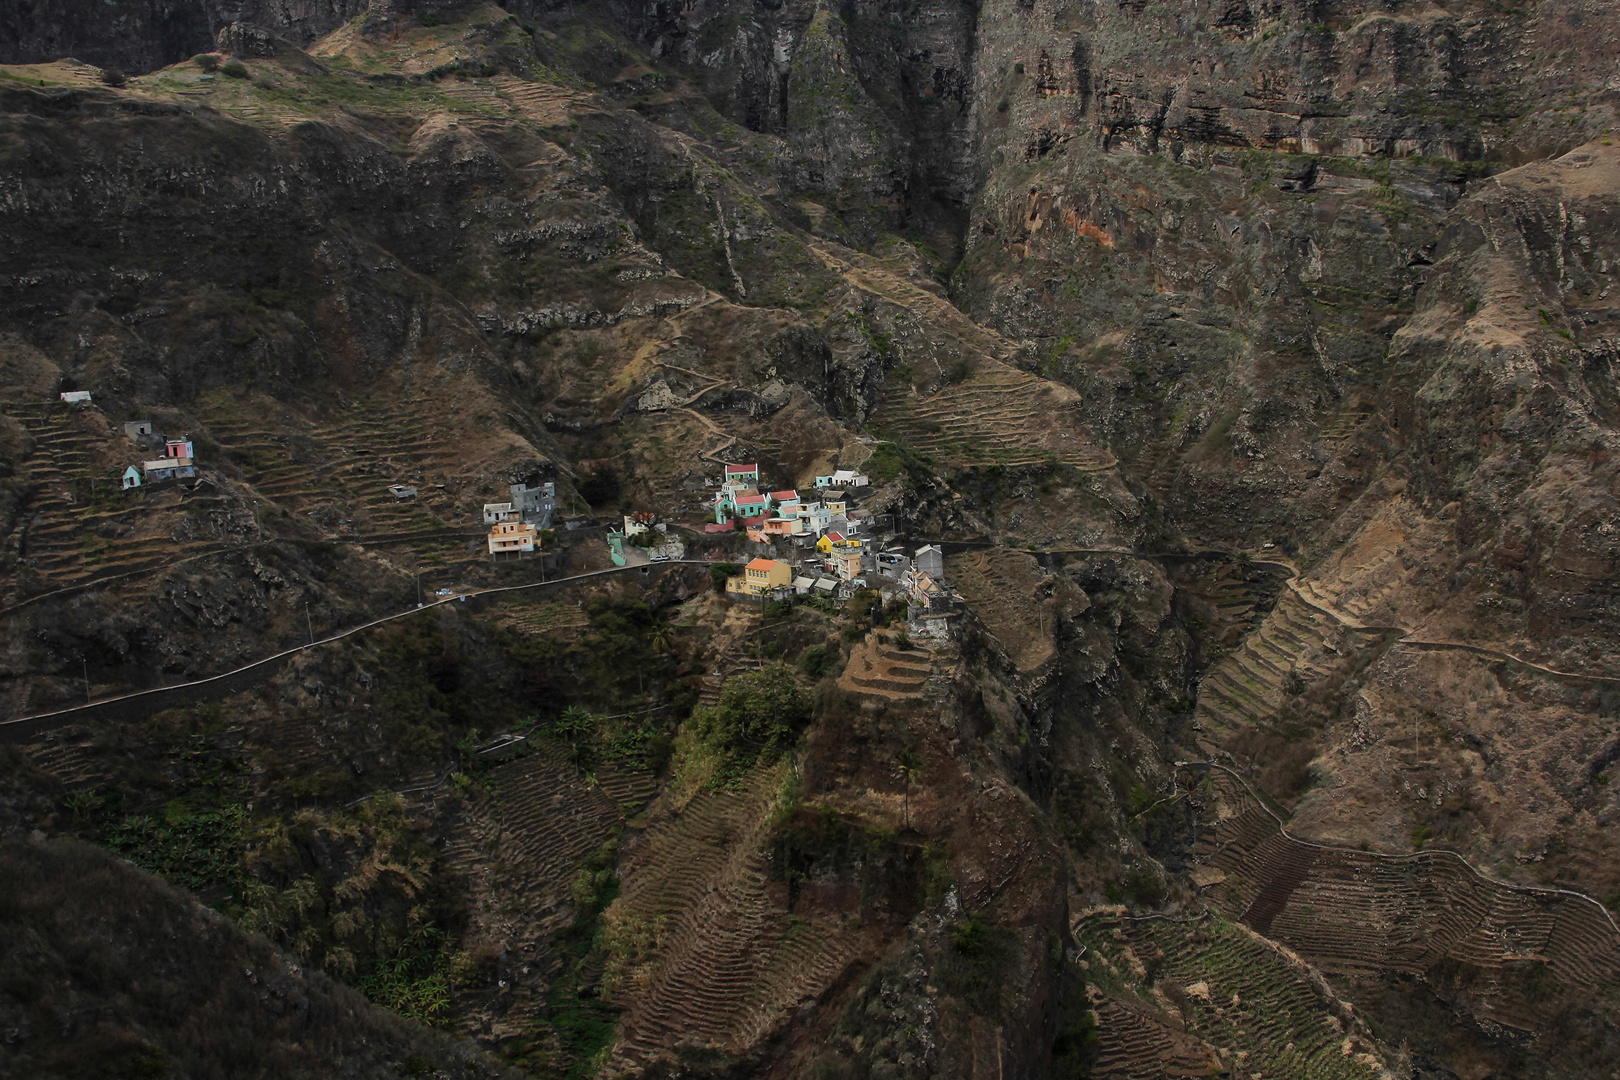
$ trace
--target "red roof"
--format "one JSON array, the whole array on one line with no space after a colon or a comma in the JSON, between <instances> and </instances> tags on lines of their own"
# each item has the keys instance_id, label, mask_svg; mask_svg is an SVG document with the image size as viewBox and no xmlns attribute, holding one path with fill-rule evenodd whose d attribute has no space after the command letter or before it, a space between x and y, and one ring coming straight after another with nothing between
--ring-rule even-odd
<instances>
[{"instance_id":1,"label":"red roof","mask_svg":"<svg viewBox=\"0 0 1620 1080\"><path fill-rule=\"evenodd\" d=\"M779 501L788 501L798 499L798 493L794 490L789 490L771 492L770 495L772 499Z\"/></svg>"},{"instance_id":2,"label":"red roof","mask_svg":"<svg viewBox=\"0 0 1620 1080\"><path fill-rule=\"evenodd\" d=\"M830 542L835 543L839 543L844 542L845 538L842 534L836 531L831 531L826 534Z\"/></svg>"},{"instance_id":3,"label":"red roof","mask_svg":"<svg viewBox=\"0 0 1620 1080\"><path fill-rule=\"evenodd\" d=\"M763 558L756 558L746 565L746 570L768 571L772 569L776 564L775 560Z\"/></svg>"},{"instance_id":4,"label":"red roof","mask_svg":"<svg viewBox=\"0 0 1620 1080\"><path fill-rule=\"evenodd\" d=\"M758 470L757 462L756 464L738 465L725 465L725 473L729 475L741 473L753 473L757 474Z\"/></svg>"},{"instance_id":5,"label":"red roof","mask_svg":"<svg viewBox=\"0 0 1620 1080\"><path fill-rule=\"evenodd\" d=\"M762 495L750 495L746 496L739 496L734 500L737 505L755 505L764 503L766 497Z\"/></svg>"}]
</instances>

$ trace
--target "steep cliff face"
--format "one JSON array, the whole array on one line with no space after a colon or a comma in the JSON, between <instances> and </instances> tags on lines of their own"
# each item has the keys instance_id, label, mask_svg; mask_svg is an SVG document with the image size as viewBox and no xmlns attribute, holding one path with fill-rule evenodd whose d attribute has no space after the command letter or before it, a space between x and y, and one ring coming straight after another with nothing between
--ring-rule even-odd
<instances>
[{"instance_id":1,"label":"steep cliff face","mask_svg":"<svg viewBox=\"0 0 1620 1080\"><path fill-rule=\"evenodd\" d=\"M0 10L0 64L30 64L71 57L105 68L116 68L129 73L145 73L213 48L218 32L236 21L259 26L302 44L310 43L374 6L365 0L310 0L306 2L191 3L156 0L85 5L8 0Z\"/></svg>"},{"instance_id":2,"label":"steep cliff face","mask_svg":"<svg viewBox=\"0 0 1620 1080\"><path fill-rule=\"evenodd\" d=\"M781 150L770 168L784 188L830 208L834 225L823 219L817 227L869 244L880 230L913 231L939 246L944 257L952 258L962 215L973 189L970 136L978 5L960 0L827 5L800 0L768 4L720 0L674 5L643 0L616 0L612 9L627 34L702 88L718 112L750 130L781 138Z\"/></svg>"},{"instance_id":3,"label":"steep cliff face","mask_svg":"<svg viewBox=\"0 0 1620 1080\"><path fill-rule=\"evenodd\" d=\"M1092 423L1138 464L1137 474L1193 532L1237 542L1278 541L1301 547L1359 491L1370 475L1354 434L1373 408L1392 334L1409 318L1451 210L1472 179L1501 166L1579 145L1612 122L1612 104L1586 93L1608 80L1608 59L1595 43L1614 39L1613 13L1602 5L1540 5L1532 15L1476 5L1236 4L1006 4L982 15L974 99L976 159L985 171L957 289L967 309L1031 342L1046 370L1086 391Z\"/></svg>"}]
</instances>

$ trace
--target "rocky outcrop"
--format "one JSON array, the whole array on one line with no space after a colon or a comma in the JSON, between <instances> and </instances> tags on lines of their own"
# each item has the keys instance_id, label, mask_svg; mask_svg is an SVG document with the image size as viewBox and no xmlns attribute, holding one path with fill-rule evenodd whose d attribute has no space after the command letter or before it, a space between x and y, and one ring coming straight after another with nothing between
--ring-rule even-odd
<instances>
[{"instance_id":1,"label":"rocky outcrop","mask_svg":"<svg viewBox=\"0 0 1620 1080\"><path fill-rule=\"evenodd\" d=\"M117 68L131 74L147 72L214 48L218 37L235 24L248 24L282 36L298 44L310 43L353 17L364 14L374 5L372 0L296 0L274 3L252 0L244 4L213 2L201 4L171 0L122 0L114 5L78 3L33 4L23 0L6 0L0 7L0 25L8 29L0 37L0 63L39 63L70 56L106 68Z\"/></svg>"}]
</instances>

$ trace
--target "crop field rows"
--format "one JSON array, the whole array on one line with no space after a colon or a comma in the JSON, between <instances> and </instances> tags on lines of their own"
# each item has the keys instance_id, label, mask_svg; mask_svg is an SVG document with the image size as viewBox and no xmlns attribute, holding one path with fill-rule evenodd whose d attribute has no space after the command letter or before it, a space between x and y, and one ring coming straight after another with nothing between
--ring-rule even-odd
<instances>
[{"instance_id":1,"label":"crop field rows","mask_svg":"<svg viewBox=\"0 0 1620 1080\"><path fill-rule=\"evenodd\" d=\"M1084 922L1077 936L1086 945L1089 971L1110 996L1098 1004L1099 1057L1095 1077L1207 1076L1218 1070L1239 1075L1309 1077L1313 1080L1357 1080L1381 1075L1381 1066L1348 1011L1313 982L1305 968L1242 927L1214 916L1186 921L1097 917Z\"/></svg>"},{"instance_id":2,"label":"crop field rows","mask_svg":"<svg viewBox=\"0 0 1620 1080\"><path fill-rule=\"evenodd\" d=\"M1274 609L1244 641L1211 669L1199 686L1198 717L1212 727L1231 729L1263 721L1275 715L1289 695L1288 681L1296 677L1301 688L1333 673L1342 657L1375 641L1374 633L1345 629L1330 616L1314 609L1290 591L1285 591Z\"/></svg>"},{"instance_id":3,"label":"crop field rows","mask_svg":"<svg viewBox=\"0 0 1620 1080\"><path fill-rule=\"evenodd\" d=\"M724 1050L748 1045L775 1028L803 999L816 997L840 975L858 948L859 936L825 920L790 919L774 907L768 893L767 865L760 844L781 779L781 767L757 768L741 792L701 792L680 813L650 827L624 861L622 892L609 918L642 920L666 927L644 985L630 994L614 1061L620 1069L636 1068L656 1058L668 1046L689 1038Z\"/></svg>"},{"instance_id":4,"label":"crop field rows","mask_svg":"<svg viewBox=\"0 0 1620 1080\"><path fill-rule=\"evenodd\" d=\"M494 116L504 114L533 122L543 127L563 125L569 121L569 105L581 95L556 84L521 80L504 74L490 79L445 81L444 88L452 96L486 110ZM476 120L469 121L476 126L483 123L504 123L498 119Z\"/></svg>"},{"instance_id":5,"label":"crop field rows","mask_svg":"<svg viewBox=\"0 0 1620 1080\"><path fill-rule=\"evenodd\" d=\"M39 578L40 591L85 584L152 569L218 547L218 542L173 540L164 528L153 528L154 510L174 509L152 501L173 497L164 493L126 494L121 491L102 499L87 497L92 479L106 495L118 481L95 475L90 453L106 442L106 435L88 429L100 416L53 404L9 406L8 414L21 423L35 440L35 450L22 466L22 475L35 490L16 536L15 557ZM219 500L194 497L193 509L219 504ZM129 445L130 460L155 453Z\"/></svg>"},{"instance_id":6,"label":"crop field rows","mask_svg":"<svg viewBox=\"0 0 1620 1080\"><path fill-rule=\"evenodd\" d=\"M1597 906L1576 896L1516 889L1484 879L1445 852L1425 851L1402 857L1308 845L1284 835L1254 801L1236 793L1236 783L1223 777L1217 785L1222 801L1239 812L1205 829L1198 848L1201 860L1227 874L1227 881L1208 892L1221 911L1289 947L1326 972L1353 977L1392 971L1420 976L1434 969L1462 965L1469 971L1475 1009L1494 1021L1522 1029L1536 1028L1536 999L1550 991L1548 979L1568 990L1591 992L1620 978L1620 936Z\"/></svg>"},{"instance_id":7,"label":"crop field rows","mask_svg":"<svg viewBox=\"0 0 1620 1080\"><path fill-rule=\"evenodd\" d=\"M904 389L890 394L873 420L873 429L923 455L958 467L1023 467L1059 463L1090 471L1108 468L1114 459L1088 437L1080 423L1074 394L1009 367L998 372L944 388L926 399Z\"/></svg>"},{"instance_id":8,"label":"crop field rows","mask_svg":"<svg viewBox=\"0 0 1620 1080\"><path fill-rule=\"evenodd\" d=\"M407 483L422 488L434 477L449 475L457 465L456 455L418 417L397 415L359 404L345 420L304 431L263 418L241 419L244 408L227 408L205 418L207 429L257 492L291 511L305 512L318 505L341 504L345 513L343 532L376 536L407 534L427 528L452 527L415 499L398 500L387 490L390 484Z\"/></svg>"},{"instance_id":9,"label":"crop field rows","mask_svg":"<svg viewBox=\"0 0 1620 1080\"><path fill-rule=\"evenodd\" d=\"M917 699L923 695L933 668L933 655L926 650L912 646L901 648L876 631L870 631L857 649L853 651L838 683L843 689L893 700Z\"/></svg>"},{"instance_id":10,"label":"crop field rows","mask_svg":"<svg viewBox=\"0 0 1620 1080\"><path fill-rule=\"evenodd\" d=\"M508 868L534 906L560 902L574 867L585 856L616 834L622 819L619 803L596 787L587 785L574 768L543 749L493 770L491 792L480 800L474 812L494 825L492 851Z\"/></svg>"}]
</instances>

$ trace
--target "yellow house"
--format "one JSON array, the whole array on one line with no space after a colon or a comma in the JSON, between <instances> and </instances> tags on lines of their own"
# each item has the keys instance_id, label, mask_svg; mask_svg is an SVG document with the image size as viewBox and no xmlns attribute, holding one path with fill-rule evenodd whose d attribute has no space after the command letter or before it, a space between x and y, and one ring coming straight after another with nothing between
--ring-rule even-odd
<instances>
[{"instance_id":1,"label":"yellow house","mask_svg":"<svg viewBox=\"0 0 1620 1080\"><path fill-rule=\"evenodd\" d=\"M848 540L842 533L835 531L830 531L819 538L817 542L817 550L824 554L831 554L834 547L853 546L859 546L857 542Z\"/></svg>"},{"instance_id":2,"label":"yellow house","mask_svg":"<svg viewBox=\"0 0 1620 1080\"><path fill-rule=\"evenodd\" d=\"M769 595L778 588L791 588L792 573L789 565L781 561L759 558L748 563L742 576L727 578L727 591L756 597Z\"/></svg>"}]
</instances>

